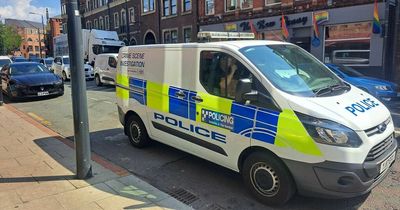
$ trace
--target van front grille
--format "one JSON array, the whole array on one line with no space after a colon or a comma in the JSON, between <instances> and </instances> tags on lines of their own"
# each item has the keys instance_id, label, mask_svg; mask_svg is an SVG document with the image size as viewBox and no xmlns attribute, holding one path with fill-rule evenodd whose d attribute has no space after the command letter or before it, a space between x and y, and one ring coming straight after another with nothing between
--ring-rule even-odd
<instances>
[{"instance_id":1,"label":"van front grille","mask_svg":"<svg viewBox=\"0 0 400 210\"><path fill-rule=\"evenodd\" d=\"M393 135L390 135L390 136L378 144L373 147L370 151L367 156L366 161L373 161L380 157L383 154L389 149L392 144L394 140Z\"/></svg>"},{"instance_id":2,"label":"van front grille","mask_svg":"<svg viewBox=\"0 0 400 210\"><path fill-rule=\"evenodd\" d=\"M376 134L380 133L380 131L379 127L384 124L386 126L391 122L391 118L390 117L382 123L380 123L380 124L369 129L363 131L367 134L368 137L370 137Z\"/></svg>"}]
</instances>

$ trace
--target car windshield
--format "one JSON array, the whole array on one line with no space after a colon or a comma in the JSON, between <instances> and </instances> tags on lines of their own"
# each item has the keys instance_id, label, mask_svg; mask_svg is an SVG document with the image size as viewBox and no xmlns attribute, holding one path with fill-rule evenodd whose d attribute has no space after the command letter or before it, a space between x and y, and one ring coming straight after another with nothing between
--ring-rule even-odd
<instances>
[{"instance_id":1,"label":"car windshield","mask_svg":"<svg viewBox=\"0 0 400 210\"><path fill-rule=\"evenodd\" d=\"M24 58L16 58L14 62L25 62L28 61Z\"/></svg>"},{"instance_id":2,"label":"car windshield","mask_svg":"<svg viewBox=\"0 0 400 210\"><path fill-rule=\"evenodd\" d=\"M45 73L49 73L49 71L46 67L41 64L33 63L28 63L24 64L10 65L10 71L11 75L21 75L32 74Z\"/></svg>"},{"instance_id":3,"label":"car windshield","mask_svg":"<svg viewBox=\"0 0 400 210\"><path fill-rule=\"evenodd\" d=\"M107 45L103 46L102 54L103 53L118 53L120 48L122 47L120 46L108 46Z\"/></svg>"},{"instance_id":4,"label":"car windshield","mask_svg":"<svg viewBox=\"0 0 400 210\"><path fill-rule=\"evenodd\" d=\"M63 64L70 64L70 62L69 58L63 58Z\"/></svg>"},{"instance_id":5,"label":"car windshield","mask_svg":"<svg viewBox=\"0 0 400 210\"><path fill-rule=\"evenodd\" d=\"M299 47L292 45L265 45L263 46L252 46L243 48L239 51L247 57L274 86L283 91L293 95L308 97L318 97L326 94L335 95L343 93L341 90L347 89L350 87L345 84L325 66L304 50Z\"/></svg>"},{"instance_id":6,"label":"car windshield","mask_svg":"<svg viewBox=\"0 0 400 210\"><path fill-rule=\"evenodd\" d=\"M366 76L361 73L350 67L343 65L336 65L338 66L340 71L341 71L347 75L351 77L364 77Z\"/></svg>"},{"instance_id":7,"label":"car windshield","mask_svg":"<svg viewBox=\"0 0 400 210\"><path fill-rule=\"evenodd\" d=\"M0 59L0 68L6 64L7 64L11 63L9 59Z\"/></svg>"},{"instance_id":8,"label":"car windshield","mask_svg":"<svg viewBox=\"0 0 400 210\"><path fill-rule=\"evenodd\" d=\"M53 60L51 59L46 59L43 61L47 64L52 64Z\"/></svg>"}]
</instances>

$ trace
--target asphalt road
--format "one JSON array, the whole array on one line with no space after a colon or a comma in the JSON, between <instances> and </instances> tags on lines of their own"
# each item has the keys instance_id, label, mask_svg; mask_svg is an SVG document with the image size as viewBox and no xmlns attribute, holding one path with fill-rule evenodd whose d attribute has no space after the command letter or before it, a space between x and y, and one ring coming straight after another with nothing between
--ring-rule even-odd
<instances>
[{"instance_id":1,"label":"asphalt road","mask_svg":"<svg viewBox=\"0 0 400 210\"><path fill-rule=\"evenodd\" d=\"M161 190L172 193L180 191L186 192L186 202L196 209L208 209L212 210L227 209L270 209L253 199L245 189L239 174L204 160L159 143L154 142L150 148L138 149L131 147L118 120L117 108L115 104L115 91L113 86L96 87L93 81L89 81L87 87L92 151L135 174ZM388 177L376 188L370 194L352 199L340 200L327 200L297 196L281 209L353 209L357 208L376 209L397 209L400 205L400 155L398 155L397 160ZM64 136L73 139L72 103L69 82L65 86L65 95L61 97L30 101L22 101L11 104L26 113L38 121ZM392 106L392 113L396 126L400 127L400 106Z\"/></svg>"}]
</instances>

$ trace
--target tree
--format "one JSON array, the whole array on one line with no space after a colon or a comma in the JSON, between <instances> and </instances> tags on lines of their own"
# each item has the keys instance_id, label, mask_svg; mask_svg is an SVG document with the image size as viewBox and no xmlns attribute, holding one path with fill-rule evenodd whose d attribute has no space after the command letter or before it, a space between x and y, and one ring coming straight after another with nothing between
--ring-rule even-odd
<instances>
[{"instance_id":1,"label":"tree","mask_svg":"<svg viewBox=\"0 0 400 210\"><path fill-rule=\"evenodd\" d=\"M21 37L12 27L4 25L5 24L0 23L0 55L9 54L16 49L19 48L22 41L22 39Z\"/></svg>"}]
</instances>

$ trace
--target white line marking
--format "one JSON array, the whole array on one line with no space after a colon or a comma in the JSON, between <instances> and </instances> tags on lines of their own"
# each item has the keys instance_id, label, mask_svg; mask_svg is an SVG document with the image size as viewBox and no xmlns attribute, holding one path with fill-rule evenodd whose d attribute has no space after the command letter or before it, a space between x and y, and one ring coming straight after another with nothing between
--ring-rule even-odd
<instances>
[{"instance_id":1,"label":"white line marking","mask_svg":"<svg viewBox=\"0 0 400 210\"><path fill-rule=\"evenodd\" d=\"M99 99L93 98L89 98L90 100L99 101Z\"/></svg>"},{"instance_id":2,"label":"white line marking","mask_svg":"<svg viewBox=\"0 0 400 210\"><path fill-rule=\"evenodd\" d=\"M107 101L102 101L105 103L110 104L114 104L114 103Z\"/></svg>"}]
</instances>

